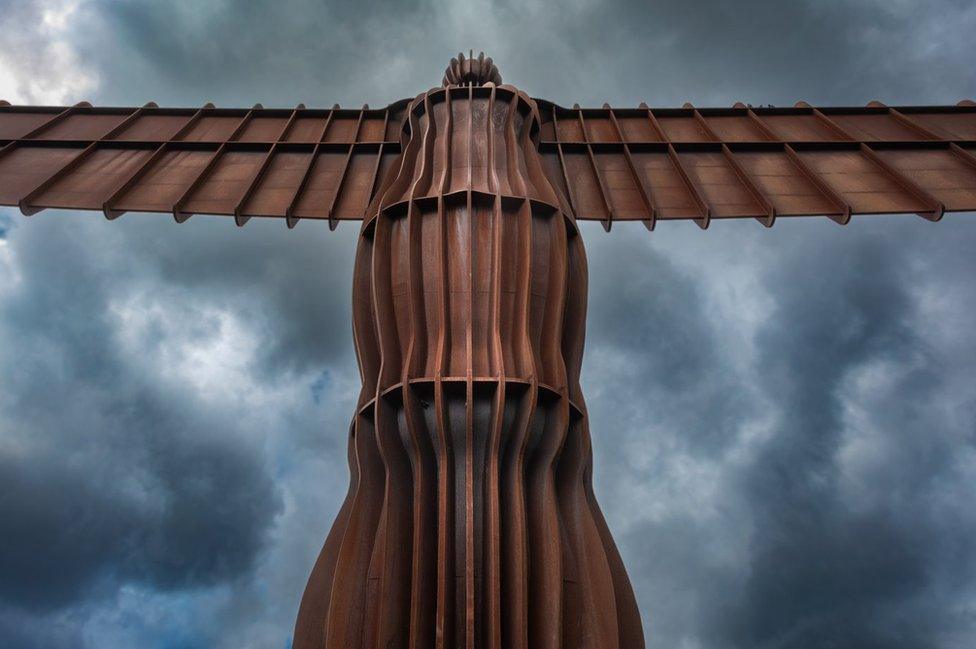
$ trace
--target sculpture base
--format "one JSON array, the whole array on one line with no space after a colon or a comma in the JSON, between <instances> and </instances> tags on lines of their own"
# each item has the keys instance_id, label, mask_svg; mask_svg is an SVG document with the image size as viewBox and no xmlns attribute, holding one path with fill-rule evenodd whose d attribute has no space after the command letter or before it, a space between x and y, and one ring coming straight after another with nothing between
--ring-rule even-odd
<instances>
[{"instance_id":1,"label":"sculpture base","mask_svg":"<svg viewBox=\"0 0 976 649\"><path fill-rule=\"evenodd\" d=\"M590 488L590 441L582 411L552 388L519 381L418 379L393 387L358 412L350 439L351 489L311 575L299 613L293 649L382 649L416 647L595 648L642 647L640 620L626 574Z\"/></svg>"}]
</instances>

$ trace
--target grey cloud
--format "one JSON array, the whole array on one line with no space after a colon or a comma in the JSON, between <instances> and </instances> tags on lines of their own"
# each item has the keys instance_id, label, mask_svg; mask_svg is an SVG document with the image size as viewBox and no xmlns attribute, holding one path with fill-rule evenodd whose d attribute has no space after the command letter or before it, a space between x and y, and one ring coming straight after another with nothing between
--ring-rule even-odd
<instances>
[{"instance_id":1,"label":"grey cloud","mask_svg":"<svg viewBox=\"0 0 976 649\"><path fill-rule=\"evenodd\" d=\"M760 334L764 342L761 368L775 399L783 404L783 419L774 436L744 478L758 529L752 550L753 567L742 602L740 646L828 646L839 639L867 647L895 646L904 630L890 626L896 616L884 615L892 605L926 585L923 548L911 524L883 505L863 512L851 511L838 482L836 456L841 445L844 380L856 368L872 361L893 360L915 348L907 315L910 306L897 256L880 244L851 238L829 253L839 264L832 276L815 276L812 256L824 254L817 246L803 246L775 278L773 291L781 294L778 311ZM902 646L923 646L928 629L906 639Z\"/></svg>"},{"instance_id":2,"label":"grey cloud","mask_svg":"<svg viewBox=\"0 0 976 649\"><path fill-rule=\"evenodd\" d=\"M2 401L4 450L0 475L0 518L5 524L0 540L0 600L11 606L42 612L91 598L110 597L120 584L132 582L163 591L212 585L247 577L265 546L268 530L281 506L280 498L257 447L238 436L243 426L229 412L214 412L190 392L143 373L138 360L119 353L117 324L109 316L113 277L92 247L81 244L91 232L68 224L49 223L49 227L17 228L11 235L21 279L0 308L4 344L0 359L6 389Z\"/></svg>"},{"instance_id":3,"label":"grey cloud","mask_svg":"<svg viewBox=\"0 0 976 649\"><path fill-rule=\"evenodd\" d=\"M745 5L720 2L572 2L554 7L544 2L394 3L242 3L230 11L196 3L153 5L138 2L96 3L79 22L79 47L117 82L104 90L114 97L140 95L169 102L202 103L201 94L219 102L289 104L304 101L324 105L384 104L436 84L449 54L472 46L495 54L505 79L533 93L567 104L597 104L613 99L625 106L645 100L658 105L679 105L686 100L723 105L738 100L789 105L801 98L814 102L863 104L872 99L896 102L955 102L971 93L975 77L967 63L966 36L976 24L972 4L957 0L943 0L920 7L879 1L822 3L757 1ZM83 35L99 32L107 42L91 42ZM131 54L123 59L112 54L120 49Z\"/></svg>"},{"instance_id":4,"label":"grey cloud","mask_svg":"<svg viewBox=\"0 0 976 649\"><path fill-rule=\"evenodd\" d=\"M754 336L761 341L755 371L742 378L760 386L768 399L751 401L774 409L776 421L768 435L750 448L744 465L724 458L711 511L695 511L696 501L676 497L665 484L684 478L665 462L650 465L645 482L664 485L650 493L671 503L644 502L645 509L666 508L667 514L641 520L640 514L618 517L625 557L635 557L631 569L649 621L649 636L665 647L689 638L714 647L950 647L946 629L956 638L972 638L974 624L964 620L973 576L973 517L963 496L972 480L972 419L945 416L946 403L958 404L971 415L974 397L969 383L959 384L943 345L928 337L915 272L935 264L944 275L933 284L970 271L962 257L946 255L936 264L919 251L942 237L902 219L890 223L852 226L853 232L831 233L811 223L802 225L805 237L774 235L772 245L782 246L763 276L776 306ZM621 416L602 411L593 417L612 431ZM971 241L971 229L958 222L944 225ZM669 374L649 374L651 395ZM707 422L723 404L710 401L701 418ZM747 425L756 412L736 413L736 420ZM646 443L668 445L667 433ZM696 434L693 427L674 434ZM627 491L610 491L623 500Z\"/></svg>"},{"instance_id":5,"label":"grey cloud","mask_svg":"<svg viewBox=\"0 0 976 649\"><path fill-rule=\"evenodd\" d=\"M931 406L948 387L941 378L938 352L927 345L917 324L924 319L911 295L909 228L903 223L892 223L875 239L857 235L842 241L810 241L794 246L788 263L769 279L780 308L758 334L764 342L760 370L783 413L774 435L742 477L757 530L751 550L752 571L729 630L740 646L812 647L851 643L866 647L941 647L936 631L947 623L947 612L930 603L946 589L965 599L968 585L942 581L938 565L946 558L931 550L944 540L947 526L956 527L955 533L971 534L973 518L960 501L937 517L927 507L928 498L946 486L931 482L945 480L960 449L951 427ZM844 416L851 399L853 374L871 367L883 367L890 385L867 390L879 397L871 411L892 446L878 450L887 455L887 484L875 486L859 475L851 481L843 476L845 447L859 432ZM971 548L957 565L957 571L972 570ZM832 262L829 273L820 274L826 254Z\"/></svg>"},{"instance_id":6,"label":"grey cloud","mask_svg":"<svg viewBox=\"0 0 976 649\"><path fill-rule=\"evenodd\" d=\"M324 232L313 223L301 223L292 232L276 221L255 221L240 231L227 220L202 220L188 228L173 228L171 223L157 221L142 228L129 228L126 243L132 255L143 260L166 283L180 288L207 304L227 306L261 329L262 346L255 369L271 377L286 380L288 372L299 373L340 361L351 362L351 320L348 303L357 224L345 224L336 232Z\"/></svg>"},{"instance_id":7,"label":"grey cloud","mask_svg":"<svg viewBox=\"0 0 976 649\"><path fill-rule=\"evenodd\" d=\"M969 216L950 215L938 226L909 218L857 219L845 230L825 221L782 221L770 232L753 223L716 223L706 234L687 224L585 231L592 280L584 381L594 440L596 487L643 607L649 647L969 647L973 641L976 516L967 510L976 471L976 396L973 392L974 230ZM0 216L0 573L0 634L13 647L286 646L303 581L345 492L345 434L357 392L348 314L355 225L333 232L304 221L290 232L279 223L253 221L240 231L227 220L194 218L178 228L166 217L131 215L109 224L92 215L43 213L28 221L10 211ZM779 103L951 102L976 94L967 48L976 18L971 2L944 0L923 5L884 2L631 2L199 3L83 2L61 36L102 83L88 99L100 104L288 105L382 105L435 84L453 52L473 46L495 57L507 82L565 104ZM5 3L0 56L21 75L57 85L63 61L32 54L29 44L45 40L41 3ZM180 372L231 384L199 387Z\"/></svg>"}]
</instances>

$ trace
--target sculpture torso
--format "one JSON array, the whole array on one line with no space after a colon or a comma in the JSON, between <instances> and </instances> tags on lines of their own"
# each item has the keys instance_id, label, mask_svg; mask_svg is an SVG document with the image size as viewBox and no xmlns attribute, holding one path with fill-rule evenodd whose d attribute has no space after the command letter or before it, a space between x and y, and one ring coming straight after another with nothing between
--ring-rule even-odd
<instances>
[{"instance_id":1,"label":"sculpture torso","mask_svg":"<svg viewBox=\"0 0 976 649\"><path fill-rule=\"evenodd\" d=\"M557 197L542 172L532 136L538 125L534 102L510 87L473 87L437 88L414 100L404 132L404 151L399 168L387 178L364 225L354 284L356 344L365 387L360 406L394 384L407 379L507 379L542 383L557 391L571 389L578 399L577 377L582 345L582 316L570 324L575 340L564 340L563 313L569 300L585 300L585 263L581 249L573 251L568 242L577 236L574 222L561 211ZM572 315L583 315L584 305L577 305ZM370 303L370 310L360 309L360 303Z\"/></svg>"},{"instance_id":2,"label":"sculpture torso","mask_svg":"<svg viewBox=\"0 0 976 649\"><path fill-rule=\"evenodd\" d=\"M579 381L585 324L586 263L574 220L543 174L536 148L539 121L534 102L512 86L474 85L479 73L490 78L493 67L474 71L468 61L469 85L432 89L412 102L402 136L403 154L377 194L361 233L354 279L354 332L363 388L350 434L351 489L310 578L296 628L294 648L484 648L642 647L643 637L629 582L591 491L590 441Z\"/></svg>"}]
</instances>

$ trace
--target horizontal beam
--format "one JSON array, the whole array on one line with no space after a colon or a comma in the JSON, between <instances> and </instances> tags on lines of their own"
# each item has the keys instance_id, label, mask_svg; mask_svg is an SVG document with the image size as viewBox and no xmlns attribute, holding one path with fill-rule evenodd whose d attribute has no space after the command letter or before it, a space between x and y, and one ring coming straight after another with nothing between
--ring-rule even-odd
<instances>
[{"instance_id":1,"label":"horizontal beam","mask_svg":"<svg viewBox=\"0 0 976 649\"><path fill-rule=\"evenodd\" d=\"M643 104L635 108L566 108L539 100L539 128L534 132L544 172L567 210L578 220L599 220L608 231L615 222L640 221L651 230L663 220L692 220L705 229L714 218L755 218L767 226L784 217L818 215L846 224L854 214L914 213L936 221L946 212L976 211L976 105L891 107L875 102L863 108L815 107L800 102L795 107L653 108ZM26 215L48 208L100 210L110 219L129 211L171 213L181 222L193 214L229 215L240 225L257 216L282 218L292 227L302 218L325 220L334 228L341 220L361 220L386 171L400 155L409 102L405 100L380 109L296 108L161 108L152 103L138 108L101 108L82 103L68 107L32 107L0 105L0 205L18 206ZM462 88L443 97L447 103L484 96L491 103L494 89Z\"/></svg>"}]
</instances>

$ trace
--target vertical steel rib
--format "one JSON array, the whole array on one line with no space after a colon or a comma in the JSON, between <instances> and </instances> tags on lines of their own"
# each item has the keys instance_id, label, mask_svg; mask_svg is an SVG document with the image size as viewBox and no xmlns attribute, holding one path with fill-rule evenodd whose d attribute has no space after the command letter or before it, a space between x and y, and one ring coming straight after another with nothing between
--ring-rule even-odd
<instances>
[{"instance_id":1,"label":"vertical steel rib","mask_svg":"<svg viewBox=\"0 0 976 649\"><path fill-rule=\"evenodd\" d=\"M456 646L454 605L456 581L454 575L457 549L454 543L454 504L452 485L456 468L452 459L454 446L448 436L445 413L447 405L444 393L444 375L448 369L452 351L448 346L447 334L451 326L450 315L449 265L445 197L452 183L452 153L453 113L451 88L444 89L445 118L444 133L441 139L444 153L441 183L437 198L439 307L440 319L438 333L435 379L435 420L438 443L438 561L436 615L436 649L452 649ZM429 118L434 115L429 94L424 97L424 107Z\"/></svg>"},{"instance_id":2,"label":"vertical steel rib","mask_svg":"<svg viewBox=\"0 0 976 649\"><path fill-rule=\"evenodd\" d=\"M608 193L599 169L596 163L590 140L582 115L579 105L574 105L579 125L582 132L589 161L593 174L597 181L597 185L601 200L607 215L606 219L602 221L603 228L607 233L611 230L613 219L613 207L608 199Z\"/></svg>"},{"instance_id":3,"label":"vertical steel rib","mask_svg":"<svg viewBox=\"0 0 976 649\"><path fill-rule=\"evenodd\" d=\"M291 113L288 119L262 160L246 187L237 201L233 211L236 225L242 227L251 217L242 213L244 209L264 177L271 161L277 153L280 142L284 139L300 113L306 107L300 103Z\"/></svg>"},{"instance_id":4,"label":"vertical steel rib","mask_svg":"<svg viewBox=\"0 0 976 649\"><path fill-rule=\"evenodd\" d=\"M298 218L294 216L294 211L304 191L311 176L311 173L318 159L321 145L325 138L336 112L340 109L339 104L334 104L325 121L321 132L318 137L303 171L302 178L297 187L285 211L286 217L286 224L288 228L292 228L297 224Z\"/></svg>"},{"instance_id":5,"label":"vertical steel rib","mask_svg":"<svg viewBox=\"0 0 976 649\"><path fill-rule=\"evenodd\" d=\"M170 150L172 145L193 128L196 123L201 119L207 110L214 108L213 104L208 102L194 113L180 129L158 147L143 164L138 167L130 176L121 183L103 203L102 211L106 219L113 220L122 215L125 211L114 208L117 201L136 185L144 176L159 160L162 156Z\"/></svg>"},{"instance_id":6,"label":"vertical steel rib","mask_svg":"<svg viewBox=\"0 0 976 649\"><path fill-rule=\"evenodd\" d=\"M428 597L429 564L433 563L430 553L418 550L429 545L426 536L430 533L433 521L426 516L430 499L436 496L436 481L431 495L428 454L425 449L427 433L421 430L421 415L416 410L416 398L410 381L412 370L418 363L416 349L420 338L426 339L426 329L417 310L424 308L424 296L423 287L417 271L420 253L420 217L417 206L412 200L408 205L407 222L407 262L410 326L409 339L401 377L402 406L405 412L405 420L413 473L412 540L414 550L412 554L409 614L409 649L421 649L432 644L431 608L421 605Z\"/></svg>"},{"instance_id":7,"label":"vertical steel rib","mask_svg":"<svg viewBox=\"0 0 976 649\"><path fill-rule=\"evenodd\" d=\"M255 112L263 109L262 104L255 104L242 118L236 127L218 147L198 174L175 202L172 209L174 220L178 223L182 223L191 217L192 213L185 212L184 207L194 192L207 180L226 150L228 143L234 140L242 132L253 116Z\"/></svg>"},{"instance_id":8,"label":"vertical steel rib","mask_svg":"<svg viewBox=\"0 0 976 649\"><path fill-rule=\"evenodd\" d=\"M427 530L423 516L426 493L425 487L426 473L423 466L420 435L417 422L419 415L415 413L412 388L410 380L415 362L415 352L421 328L417 310L423 307L423 293L416 276L417 237L418 228L417 207L412 197L407 206L406 223L407 304L409 319L408 340L400 378L400 399L405 415L404 422L407 434L403 441L411 461L412 479L411 510L412 518L411 541L413 550L411 563L410 582L408 645L411 649L417 649L416 639L424 633L423 612L417 604L423 597L424 560L428 555L417 550L425 541L423 535ZM378 219L386 217L378 214Z\"/></svg>"},{"instance_id":9,"label":"vertical steel rib","mask_svg":"<svg viewBox=\"0 0 976 649\"><path fill-rule=\"evenodd\" d=\"M784 143L784 150L788 158L797 170L831 203L839 210L836 214L827 214L828 218L843 226L850 222L853 208L843 197L820 177L798 154L789 143Z\"/></svg>"},{"instance_id":10,"label":"vertical steel rib","mask_svg":"<svg viewBox=\"0 0 976 649\"><path fill-rule=\"evenodd\" d=\"M653 231L656 223L657 210L654 204L651 190L642 174L639 173L633 159L629 143L626 139L616 117L615 112L610 105L605 103L604 107L608 112L610 119L618 138L623 146L624 156L636 187L640 194L641 200L648 214L648 218L641 221L649 231Z\"/></svg>"},{"instance_id":11,"label":"vertical steel rib","mask_svg":"<svg viewBox=\"0 0 976 649\"><path fill-rule=\"evenodd\" d=\"M532 423L535 419L539 386L538 373L530 333L531 329L532 247L532 208L527 200L521 204L518 215L519 243L518 266L520 270L516 298L517 311L515 317L520 363L518 371L528 379L528 387L520 405L523 411L517 419L512 444L516 450L511 461L508 480L509 494L508 500L512 529L509 539L512 544L507 577L510 588L509 592L513 598L511 628L508 639L512 647L523 649L529 648L531 616L531 594L529 558L529 530L525 476L527 455Z\"/></svg>"},{"instance_id":12,"label":"vertical steel rib","mask_svg":"<svg viewBox=\"0 0 976 649\"><path fill-rule=\"evenodd\" d=\"M721 145L723 156L736 176L756 203L763 209L765 216L755 218L766 227L772 227L776 217L776 211L774 207L739 163L728 145L723 141ZM715 141L722 141L717 135L697 108L692 107L697 121L703 130Z\"/></svg>"},{"instance_id":13,"label":"vertical steel rib","mask_svg":"<svg viewBox=\"0 0 976 649\"><path fill-rule=\"evenodd\" d=\"M346 179L351 160L355 152L363 122L368 105L364 104L359 114L355 132L344 162L342 171L334 193L330 201L327 211L329 228L334 231L336 229L338 222L334 214L335 207Z\"/></svg>"},{"instance_id":14,"label":"vertical steel rib","mask_svg":"<svg viewBox=\"0 0 976 649\"><path fill-rule=\"evenodd\" d=\"M930 211L918 213L921 217L927 220L936 222L940 220L944 214L945 210L944 204L901 172L885 161L870 147L865 143L860 143L860 152L885 173L898 185L928 207Z\"/></svg>"},{"instance_id":15,"label":"vertical steel rib","mask_svg":"<svg viewBox=\"0 0 976 649\"><path fill-rule=\"evenodd\" d=\"M485 646L489 649L502 649L502 626L501 537L500 485L499 460L507 395L505 357L501 335L501 295L504 218L501 190L496 167L495 116L496 88L491 86L486 126L488 146L489 191L491 195L492 221L490 259L491 273L488 323L490 340L489 373L494 376L494 401L486 450L484 489L483 501L487 503L483 510L484 522L483 562L486 575L483 588L486 613ZM510 114L506 109L506 126Z\"/></svg>"},{"instance_id":16,"label":"vertical steel rib","mask_svg":"<svg viewBox=\"0 0 976 649\"><path fill-rule=\"evenodd\" d=\"M556 145L559 164L561 170L563 181L567 189L567 199L574 216L578 218L582 216L578 207L578 202L574 194L574 183L570 182L567 172L561 141L560 142L558 119L555 105L551 110L553 127L554 138Z\"/></svg>"},{"instance_id":17,"label":"vertical steel rib","mask_svg":"<svg viewBox=\"0 0 976 649\"><path fill-rule=\"evenodd\" d=\"M710 207L698 188L692 181L680 160L678 153L666 132L660 125L653 112L645 103L641 103L640 108L646 111L647 116L654 129L667 144L667 150L670 161L693 200L699 212L699 218L694 219L701 229L707 229L710 223L711 215Z\"/></svg>"},{"instance_id":18,"label":"vertical steel rib","mask_svg":"<svg viewBox=\"0 0 976 649\"><path fill-rule=\"evenodd\" d=\"M469 649L475 649L475 628L476 622L475 598L474 482L473 478L474 466L473 448L474 444L474 391L473 376L474 372L473 337L474 289L474 265L477 252L475 229L476 217L473 210L472 190L474 185L473 171L474 139L474 107L473 84L467 87L467 101L465 107L467 114L467 181L465 195L466 204L467 240L471 242L467 256L467 267L465 275L465 293L467 297L467 313L472 315L465 320L465 389L466 393L465 408L465 451L464 462L465 470L464 487L465 509L465 646Z\"/></svg>"}]
</instances>

